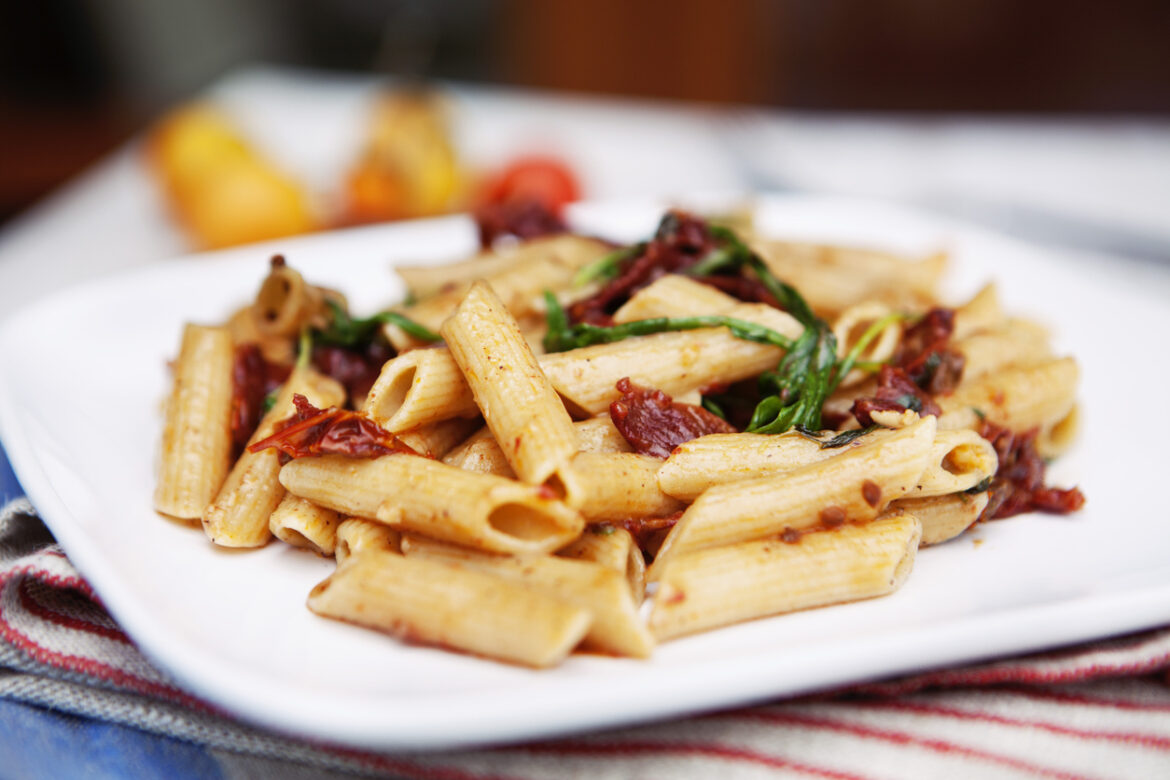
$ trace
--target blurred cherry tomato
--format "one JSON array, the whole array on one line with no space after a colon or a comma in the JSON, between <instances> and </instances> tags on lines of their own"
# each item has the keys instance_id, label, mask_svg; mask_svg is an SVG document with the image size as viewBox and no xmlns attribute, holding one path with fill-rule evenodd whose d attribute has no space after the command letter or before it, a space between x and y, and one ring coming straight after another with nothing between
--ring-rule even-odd
<instances>
[{"instance_id":1,"label":"blurred cherry tomato","mask_svg":"<svg viewBox=\"0 0 1170 780\"><path fill-rule=\"evenodd\" d=\"M511 163L488 183L485 192L485 201L492 203L502 203L514 201L536 201L555 212L560 210L565 204L580 199L580 187L572 171L567 164L557 158L532 156L520 158Z\"/></svg>"}]
</instances>

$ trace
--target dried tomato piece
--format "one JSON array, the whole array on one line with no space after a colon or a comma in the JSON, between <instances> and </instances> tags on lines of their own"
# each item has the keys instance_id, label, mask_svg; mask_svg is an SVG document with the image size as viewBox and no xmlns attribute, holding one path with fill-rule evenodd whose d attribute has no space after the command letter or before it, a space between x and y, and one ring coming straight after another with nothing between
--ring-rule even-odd
<instances>
[{"instance_id":1,"label":"dried tomato piece","mask_svg":"<svg viewBox=\"0 0 1170 780\"><path fill-rule=\"evenodd\" d=\"M616 386L623 396L610 405L610 415L616 427L637 452L665 459L675 447L682 443L707 434L736 432L735 427L719 417L698 406L674 402L670 396L660 390L637 387L627 377L619 380Z\"/></svg>"},{"instance_id":2,"label":"dried tomato piece","mask_svg":"<svg viewBox=\"0 0 1170 780\"><path fill-rule=\"evenodd\" d=\"M1085 497L1078 488L1062 489L1051 488L1044 485L1046 465L1033 445L1039 429L1018 433L984 420L978 433L993 444L999 458L999 465L989 487L989 502L982 515L982 519L999 519L1031 511L1065 514L1078 510L1084 505Z\"/></svg>"},{"instance_id":3,"label":"dried tomato piece","mask_svg":"<svg viewBox=\"0 0 1170 780\"><path fill-rule=\"evenodd\" d=\"M346 389L351 405L356 405L358 401L364 399L376 380L384 363L395 356L395 349L380 339L376 338L363 345L353 349L334 345L314 345L312 352L312 363L317 370L341 383Z\"/></svg>"},{"instance_id":4,"label":"dried tomato piece","mask_svg":"<svg viewBox=\"0 0 1170 780\"><path fill-rule=\"evenodd\" d=\"M894 363L905 371L911 380L921 388L934 395L951 392L960 380L966 358L959 352L949 349L949 342L954 330L954 310L935 306L919 322L906 330L894 359Z\"/></svg>"},{"instance_id":5,"label":"dried tomato piece","mask_svg":"<svg viewBox=\"0 0 1170 780\"><path fill-rule=\"evenodd\" d=\"M249 452L258 452L272 447L290 459L335 454L358 458L375 458L396 453L417 454L414 450L369 419L357 413L332 407L325 410L317 409L303 395L295 394L292 399L297 411L278 425L276 433L249 446Z\"/></svg>"},{"instance_id":6,"label":"dried tomato piece","mask_svg":"<svg viewBox=\"0 0 1170 780\"><path fill-rule=\"evenodd\" d=\"M667 516L635 518L629 518L617 521L603 523L591 526L590 531L596 533L603 533L612 532L613 526L621 526L631 533L637 546L647 557L652 558L661 546L666 537L679 520L683 513L679 511Z\"/></svg>"},{"instance_id":7,"label":"dried tomato piece","mask_svg":"<svg viewBox=\"0 0 1170 780\"><path fill-rule=\"evenodd\" d=\"M680 272L694 265L719 246L719 240L711 234L706 221L681 211L670 211L663 220L653 240L647 243L640 253L623 261L619 268L618 275L593 296L573 303L567 311L571 322L608 326L612 324L611 315L636 292L666 274Z\"/></svg>"},{"instance_id":8,"label":"dried tomato piece","mask_svg":"<svg viewBox=\"0 0 1170 780\"><path fill-rule=\"evenodd\" d=\"M264 413L265 398L286 380L291 370L289 366L266 361L258 345L253 343L236 346L234 354L232 377L231 432L234 452L241 452L257 428Z\"/></svg>"},{"instance_id":9,"label":"dried tomato piece","mask_svg":"<svg viewBox=\"0 0 1170 780\"><path fill-rule=\"evenodd\" d=\"M860 398L855 401L851 408L853 415L863 427L874 424L871 414L878 411L898 411L914 410L921 415L939 415L941 410L931 397L920 388L907 374L903 369L883 364L879 372L878 387L873 397Z\"/></svg>"},{"instance_id":10,"label":"dried tomato piece","mask_svg":"<svg viewBox=\"0 0 1170 780\"><path fill-rule=\"evenodd\" d=\"M524 199L487 203L475 209L474 216L478 228L481 246L486 249L490 249L498 238L512 236L525 240L564 233L569 229L563 219L543 202L535 199Z\"/></svg>"}]
</instances>

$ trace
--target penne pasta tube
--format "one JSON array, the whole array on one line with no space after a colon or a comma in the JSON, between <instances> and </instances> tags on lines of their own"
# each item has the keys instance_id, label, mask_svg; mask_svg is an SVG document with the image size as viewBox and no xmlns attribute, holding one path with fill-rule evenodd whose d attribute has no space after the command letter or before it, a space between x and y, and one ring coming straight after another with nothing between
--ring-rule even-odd
<instances>
[{"instance_id":1,"label":"penne pasta tube","mask_svg":"<svg viewBox=\"0 0 1170 780\"><path fill-rule=\"evenodd\" d=\"M753 246L772 273L798 289L812 308L823 315L834 316L861 302L875 300L897 309L917 309L936 298L935 290L947 262L945 253L937 253L921 260L910 260L886 252L775 241L756 241Z\"/></svg>"},{"instance_id":2,"label":"penne pasta tube","mask_svg":"<svg viewBox=\"0 0 1170 780\"><path fill-rule=\"evenodd\" d=\"M588 610L592 617L592 624L585 638L585 646L613 654L643 658L650 655L654 642L638 614L637 605L624 574L597 563L550 556L500 556L469 550L420 537L411 536L404 540L403 551L407 558L421 558L463 566L508 580Z\"/></svg>"},{"instance_id":3,"label":"penne pasta tube","mask_svg":"<svg viewBox=\"0 0 1170 780\"><path fill-rule=\"evenodd\" d=\"M270 516L269 525L272 535L293 546L309 549L323 556L334 556L336 544L337 529L342 520L338 513L319 506L307 500L285 493L283 498Z\"/></svg>"},{"instance_id":4,"label":"penne pasta tube","mask_svg":"<svg viewBox=\"0 0 1170 780\"><path fill-rule=\"evenodd\" d=\"M795 544L771 538L700 551L674 558L662 571L649 616L649 629L659 641L756 618L815 607L887 595L900 587L911 571L923 528L914 516L904 513L860 525L848 524L836 529L803 534Z\"/></svg>"},{"instance_id":5,"label":"penne pasta tube","mask_svg":"<svg viewBox=\"0 0 1170 780\"><path fill-rule=\"evenodd\" d=\"M516 476L490 430L484 428L474 434L442 458L443 462L466 470L512 477ZM616 428L608 415L604 415L573 423L577 436L579 449L583 452L610 453L630 452L632 447Z\"/></svg>"},{"instance_id":6,"label":"penne pasta tube","mask_svg":"<svg viewBox=\"0 0 1170 780\"><path fill-rule=\"evenodd\" d=\"M895 313L889 306L875 301L866 301L850 307L840 314L833 324L833 331L838 343L838 355L848 355L871 326ZM858 361L889 362L894 356L902 336L903 324L898 318L891 318L872 341L859 353ZM848 387L864 381L870 376L869 372L854 369L841 379L839 386Z\"/></svg>"},{"instance_id":7,"label":"penne pasta tube","mask_svg":"<svg viewBox=\"0 0 1170 780\"><path fill-rule=\"evenodd\" d=\"M640 604L644 597L645 585L645 559L631 533L623 527L607 525L603 527L590 527L576 540L557 552L558 556L567 558L594 562L618 572L626 578L635 601Z\"/></svg>"},{"instance_id":8,"label":"penne pasta tube","mask_svg":"<svg viewBox=\"0 0 1170 780\"><path fill-rule=\"evenodd\" d=\"M893 432L884 428L858 437L839 447L823 447L835 432L827 432L818 440L794 431L776 435L765 435L750 433L710 434L680 444L661 465L657 475L659 487L667 494L684 501L692 501L709 488L715 485L782 474L835 456L890 436Z\"/></svg>"},{"instance_id":9,"label":"penne pasta tube","mask_svg":"<svg viewBox=\"0 0 1170 780\"><path fill-rule=\"evenodd\" d=\"M784 353L778 347L737 339L725 327L678 332L668 332L586 347L543 356L539 364L554 387L569 403L591 415L607 410L610 403L621 396L615 386L619 378L628 377L635 383L659 389L674 397L718 381L728 383L755 376L764 371L775 368ZM789 337L798 337L803 328L790 315L763 304L742 304L723 314L769 327Z\"/></svg>"},{"instance_id":10,"label":"penne pasta tube","mask_svg":"<svg viewBox=\"0 0 1170 780\"><path fill-rule=\"evenodd\" d=\"M580 514L549 496L548 489L490 475L467 472L427 458L398 453L371 460L359 460L333 456L295 459L281 469L280 480L289 492L346 515L375 518L400 529L419 533L466 546L513 554L553 552L579 535L584 524Z\"/></svg>"},{"instance_id":11,"label":"penne pasta tube","mask_svg":"<svg viewBox=\"0 0 1170 780\"><path fill-rule=\"evenodd\" d=\"M401 533L380 522L364 518L350 517L342 519L337 528L334 555L338 565L342 565L348 557L370 549L396 553L400 553Z\"/></svg>"},{"instance_id":12,"label":"penne pasta tube","mask_svg":"<svg viewBox=\"0 0 1170 780\"><path fill-rule=\"evenodd\" d=\"M204 508L216 495L228 472L232 446L230 427L233 387L232 373L234 356L230 332L225 328L187 324L184 329L179 355L175 363L173 387L167 404L162 442L160 470L153 500L156 511L181 519L198 520Z\"/></svg>"},{"instance_id":13,"label":"penne pasta tube","mask_svg":"<svg viewBox=\"0 0 1170 780\"><path fill-rule=\"evenodd\" d=\"M491 286L513 317L522 318L534 312L543 291L569 288L577 270L610 251L601 241L580 237L561 236L553 238L530 241L510 253L512 259L491 273L472 276L461 281L450 280L437 294L410 305L401 307L401 311L413 320L436 330L461 301L476 280L483 280Z\"/></svg>"},{"instance_id":14,"label":"penne pasta tube","mask_svg":"<svg viewBox=\"0 0 1170 780\"><path fill-rule=\"evenodd\" d=\"M778 477L762 477L709 488L686 511L668 535L647 575L653 582L670 560L684 553L779 535L787 530L798 531L812 527L873 520L893 500L909 495L929 462L935 431L935 417L929 416L886 437L828 459L792 470Z\"/></svg>"},{"instance_id":15,"label":"penne pasta tube","mask_svg":"<svg viewBox=\"0 0 1170 780\"><path fill-rule=\"evenodd\" d=\"M562 483L566 482L568 462L577 451L576 433L564 405L542 371L518 327L498 296L484 283L477 281L454 313L442 326L441 332L455 361L460 367L486 423L514 471L522 481L535 485L543 484L556 474Z\"/></svg>"},{"instance_id":16,"label":"penne pasta tube","mask_svg":"<svg viewBox=\"0 0 1170 780\"><path fill-rule=\"evenodd\" d=\"M473 418L480 415L474 397L458 366L446 347L410 350L386 362L368 395L364 412L389 432L396 433L456 417Z\"/></svg>"},{"instance_id":17,"label":"penne pasta tube","mask_svg":"<svg viewBox=\"0 0 1170 780\"><path fill-rule=\"evenodd\" d=\"M421 300L440 293L449 292L461 285L460 297L476 279L486 279L491 283L495 277L528 260L544 260L551 256L558 258L561 264L577 269L582 268L612 250L604 243L595 239L568 234L531 239L514 246L480 253L465 261L439 265L399 266L395 269L414 298Z\"/></svg>"},{"instance_id":18,"label":"penne pasta tube","mask_svg":"<svg viewBox=\"0 0 1170 780\"><path fill-rule=\"evenodd\" d=\"M992 422L1019 433L1036 427L1043 431L1056 425L1069 416L1075 405L1078 368L1073 358L1059 358L1035 364L1011 367L968 383L964 382L951 394L938 397L938 402L943 412L939 419L940 429L976 428L981 422L981 415Z\"/></svg>"},{"instance_id":19,"label":"penne pasta tube","mask_svg":"<svg viewBox=\"0 0 1170 780\"><path fill-rule=\"evenodd\" d=\"M304 279L300 273L284 264L283 257L276 255L273 260L269 273L263 281L252 308L255 325L261 337L294 339L303 327L325 316L327 300L332 300L343 305L345 300L339 293L310 285Z\"/></svg>"},{"instance_id":20,"label":"penne pasta tube","mask_svg":"<svg viewBox=\"0 0 1170 780\"><path fill-rule=\"evenodd\" d=\"M990 442L971 430L943 431L937 432L931 448L931 456L911 495L920 498L956 493L971 489L995 474L998 466L998 455Z\"/></svg>"},{"instance_id":21,"label":"penne pasta tube","mask_svg":"<svg viewBox=\"0 0 1170 780\"><path fill-rule=\"evenodd\" d=\"M633 453L591 453L581 452L574 457L570 466L576 488L581 492L582 500L578 508L587 521L652 517L669 515L684 508L682 502L666 494L660 489L656 475L662 461L655 457Z\"/></svg>"},{"instance_id":22,"label":"penne pasta tube","mask_svg":"<svg viewBox=\"0 0 1170 780\"><path fill-rule=\"evenodd\" d=\"M275 450L269 449L253 453L245 450L237 460L214 500L206 506L202 514L202 522L205 533L212 542L222 547L260 547L271 539L271 516L286 493L279 482L280 456ZM300 393L316 406L327 407L344 403L345 389L334 380L309 369L297 368L281 389L276 401L263 418L249 442L255 442L274 434L276 424L294 413L293 395Z\"/></svg>"},{"instance_id":23,"label":"penne pasta tube","mask_svg":"<svg viewBox=\"0 0 1170 780\"><path fill-rule=\"evenodd\" d=\"M1036 323L1020 319L1008 319L998 326L992 327L953 342L953 347L965 357L961 381L970 382L1009 366L1042 362L1051 358L1048 331Z\"/></svg>"},{"instance_id":24,"label":"penne pasta tube","mask_svg":"<svg viewBox=\"0 0 1170 780\"><path fill-rule=\"evenodd\" d=\"M713 287L681 274L666 274L635 293L613 315L614 322L618 324L649 318L722 313L737 306L740 302L735 298Z\"/></svg>"},{"instance_id":25,"label":"penne pasta tube","mask_svg":"<svg viewBox=\"0 0 1170 780\"><path fill-rule=\"evenodd\" d=\"M633 448L616 427L608 413L573 423L576 431L579 449L583 452L608 453L631 452Z\"/></svg>"},{"instance_id":26,"label":"penne pasta tube","mask_svg":"<svg viewBox=\"0 0 1170 780\"><path fill-rule=\"evenodd\" d=\"M1074 443L1080 424L1080 408L1078 403L1074 405L1068 414L1061 418L1055 423L1040 430L1034 442L1037 451L1044 459L1053 459L1064 453Z\"/></svg>"},{"instance_id":27,"label":"penne pasta tube","mask_svg":"<svg viewBox=\"0 0 1170 780\"><path fill-rule=\"evenodd\" d=\"M442 461L447 464L468 471L491 474L515 479L515 474L490 430L485 427L478 431L443 457Z\"/></svg>"},{"instance_id":28,"label":"penne pasta tube","mask_svg":"<svg viewBox=\"0 0 1170 780\"><path fill-rule=\"evenodd\" d=\"M396 434L399 439L421 455L432 458L441 458L467 438L480 425L478 420L463 418L454 418L439 422L421 426Z\"/></svg>"},{"instance_id":29,"label":"penne pasta tube","mask_svg":"<svg viewBox=\"0 0 1170 780\"><path fill-rule=\"evenodd\" d=\"M959 493L923 498L908 498L892 503L889 509L889 514L904 512L917 517L922 525L921 547L941 543L960 535L978 520L989 500L989 494L985 491L974 494Z\"/></svg>"},{"instance_id":30,"label":"penne pasta tube","mask_svg":"<svg viewBox=\"0 0 1170 780\"><path fill-rule=\"evenodd\" d=\"M395 553L369 549L352 556L329 577L311 590L307 605L316 614L374 628L406 640L442 646L538 668L561 662L588 632L592 621L588 610L499 577L471 569L430 560L409 559Z\"/></svg>"},{"instance_id":31,"label":"penne pasta tube","mask_svg":"<svg viewBox=\"0 0 1170 780\"><path fill-rule=\"evenodd\" d=\"M991 282L982 288L968 301L955 309L955 319L952 339L960 340L980 331L998 326L1004 319L996 285Z\"/></svg>"}]
</instances>

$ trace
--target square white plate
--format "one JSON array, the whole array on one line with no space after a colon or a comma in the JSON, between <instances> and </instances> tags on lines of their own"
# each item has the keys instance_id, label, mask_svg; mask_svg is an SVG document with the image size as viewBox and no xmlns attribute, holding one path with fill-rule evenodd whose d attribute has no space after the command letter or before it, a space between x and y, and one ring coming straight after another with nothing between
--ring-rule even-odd
<instances>
[{"instance_id":1,"label":"square white plate","mask_svg":"<svg viewBox=\"0 0 1170 780\"><path fill-rule=\"evenodd\" d=\"M949 544L922 552L908 584L892 597L749 623L662 645L648 662L579 655L553 671L532 671L433 649L407 646L373 632L314 617L303 605L308 591L332 569L330 562L279 544L245 553L214 549L199 531L164 520L150 509L160 407L183 321L218 321L253 294L272 251L280 251L311 280L344 290L357 312L369 312L399 298L403 289L389 270L394 262L442 261L471 251L475 238L469 221L450 218L311 236L172 261L63 292L13 315L0 329L0 432L22 484L69 555L141 648L196 694L263 725L355 746L386 749L427 749L518 740L670 716L1124 632L1170 622L1170 513L1160 491L1170 466L1160 429L1165 415L1160 396L1170 384L1163 338L1170 330L1170 279L1147 268L1139 284L1115 269L1054 256L991 234L876 202L771 196L760 201L757 220L766 233L919 251L945 246L953 252L953 291L967 295L988 279L997 279L1008 310L1035 316L1053 327L1059 349L1074 353L1081 363L1084 424L1079 444L1049 472L1055 485L1079 484L1089 500L1083 512L1069 517L1030 515L985 525ZM628 241L652 232L661 203L581 204L571 215L578 228Z\"/></svg>"}]
</instances>

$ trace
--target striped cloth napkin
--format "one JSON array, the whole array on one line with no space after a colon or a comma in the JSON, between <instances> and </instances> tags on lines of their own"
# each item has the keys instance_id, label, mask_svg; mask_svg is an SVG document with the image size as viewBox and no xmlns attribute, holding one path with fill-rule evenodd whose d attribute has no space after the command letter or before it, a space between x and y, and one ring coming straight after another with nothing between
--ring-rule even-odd
<instances>
[{"instance_id":1,"label":"striped cloth napkin","mask_svg":"<svg viewBox=\"0 0 1170 780\"><path fill-rule=\"evenodd\" d=\"M375 754L313 743L248 727L180 689L169 677L146 660L100 605L100 601L60 550L27 501L21 498L0 510L0 775L25 777L92 776L239 777L333 777L371 775L438 780L474 778L750 778L783 776L839 778L1040 777L1170 777L1170 628L1042 654L926 674L819 695L658 724L502 748L430 754ZM58 742L63 718L75 736L64 747ZM95 755L91 744L116 745Z\"/></svg>"}]
</instances>

